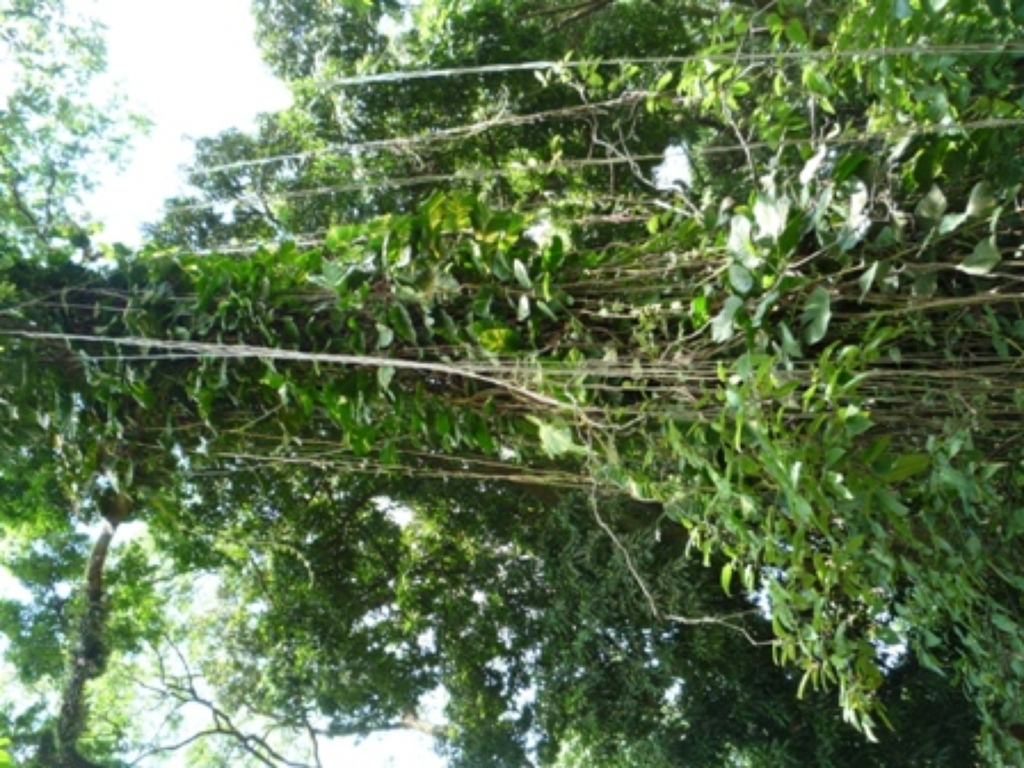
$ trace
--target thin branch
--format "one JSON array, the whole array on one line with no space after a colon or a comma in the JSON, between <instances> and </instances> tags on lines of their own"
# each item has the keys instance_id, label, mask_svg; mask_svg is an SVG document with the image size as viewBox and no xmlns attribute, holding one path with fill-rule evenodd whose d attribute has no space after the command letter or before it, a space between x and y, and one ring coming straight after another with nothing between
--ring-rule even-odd
<instances>
[{"instance_id":1,"label":"thin branch","mask_svg":"<svg viewBox=\"0 0 1024 768\"><path fill-rule=\"evenodd\" d=\"M334 87L358 86L414 80L489 74L500 74L516 71L555 71L595 66L611 67L627 65L666 65L696 63L732 63L735 59L735 53L702 53L679 56L614 58L599 60L547 60L513 63L503 63L451 68L384 72L327 79L313 84L322 89ZM1024 52L1024 43L989 42L974 44L969 43L929 46L925 51L918 45L890 46L854 49L798 50L745 53L740 59L745 63L773 63L783 61L817 61L830 59L879 58L895 58L907 56L980 55L1001 55Z\"/></svg>"},{"instance_id":2,"label":"thin branch","mask_svg":"<svg viewBox=\"0 0 1024 768\"><path fill-rule=\"evenodd\" d=\"M23 331L0 331L4 335L11 335L27 338L106 343L122 346L191 351L198 356L214 358L250 358L375 367L387 367L454 376L490 384L524 398L560 411L569 411L583 416L582 409L575 405L532 390L524 386L478 373L468 367L436 362L369 356L308 352L250 345L165 340L142 337L119 337Z\"/></svg>"},{"instance_id":3,"label":"thin branch","mask_svg":"<svg viewBox=\"0 0 1024 768\"><path fill-rule=\"evenodd\" d=\"M319 738L320 732L309 723L308 713L304 711L302 717L310 742L314 763L317 768L323 768L320 756Z\"/></svg>"},{"instance_id":4,"label":"thin branch","mask_svg":"<svg viewBox=\"0 0 1024 768\"><path fill-rule=\"evenodd\" d=\"M190 736L178 742L168 745L156 746L141 754L128 765L133 766L139 765L145 759L158 754L171 752L175 752L193 743L209 736L221 735L224 733L218 729L214 728L197 732Z\"/></svg>"},{"instance_id":5,"label":"thin branch","mask_svg":"<svg viewBox=\"0 0 1024 768\"><path fill-rule=\"evenodd\" d=\"M590 500L592 512L600 527L609 537L622 556L633 579L643 594L655 619L688 625L718 625L739 632L754 646L776 645L778 640L760 641L753 637L745 627L733 622L736 618L757 613L754 609L724 616L707 616L692 618L662 613L654 596L639 572L628 549L600 514L598 507L596 489L591 491Z\"/></svg>"}]
</instances>

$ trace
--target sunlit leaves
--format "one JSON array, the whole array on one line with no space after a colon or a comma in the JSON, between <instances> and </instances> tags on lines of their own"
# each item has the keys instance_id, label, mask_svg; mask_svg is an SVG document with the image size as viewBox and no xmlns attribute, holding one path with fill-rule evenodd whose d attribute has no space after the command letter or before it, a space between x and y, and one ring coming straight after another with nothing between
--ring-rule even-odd
<instances>
[{"instance_id":1,"label":"sunlit leaves","mask_svg":"<svg viewBox=\"0 0 1024 768\"><path fill-rule=\"evenodd\" d=\"M567 426L548 423L535 417L529 417L530 421L536 424L541 445L543 449L548 456L555 458L568 454L577 454L586 452L585 448L576 443L570 430Z\"/></svg>"},{"instance_id":2,"label":"sunlit leaves","mask_svg":"<svg viewBox=\"0 0 1024 768\"><path fill-rule=\"evenodd\" d=\"M750 292L754 284L753 277L748 269L740 264L731 264L728 273L730 283L733 289L739 294L744 295Z\"/></svg>"},{"instance_id":3,"label":"sunlit leaves","mask_svg":"<svg viewBox=\"0 0 1024 768\"><path fill-rule=\"evenodd\" d=\"M1000 252L992 238L986 238L978 243L970 254L957 265L957 269L967 274L981 276L989 274L993 269L999 265L1002 259Z\"/></svg>"},{"instance_id":4,"label":"sunlit leaves","mask_svg":"<svg viewBox=\"0 0 1024 768\"><path fill-rule=\"evenodd\" d=\"M992 187L988 182L983 181L978 183L972 188L965 213L969 216L974 217L984 216L991 212L996 203Z\"/></svg>"},{"instance_id":5,"label":"sunlit leaves","mask_svg":"<svg viewBox=\"0 0 1024 768\"><path fill-rule=\"evenodd\" d=\"M828 330L832 315L831 310L831 296L828 289L818 285L807 298L801 318L804 328L804 337L808 344L816 344L824 338Z\"/></svg>"},{"instance_id":6,"label":"sunlit leaves","mask_svg":"<svg viewBox=\"0 0 1024 768\"><path fill-rule=\"evenodd\" d=\"M731 220L728 248L729 252L738 263L747 267L756 266L758 258L751 239L751 224L749 219L740 215L734 215Z\"/></svg>"},{"instance_id":7,"label":"sunlit leaves","mask_svg":"<svg viewBox=\"0 0 1024 768\"><path fill-rule=\"evenodd\" d=\"M532 288L532 282L525 266L520 259L514 259L513 264L513 269L515 278L524 289L529 290Z\"/></svg>"},{"instance_id":8,"label":"sunlit leaves","mask_svg":"<svg viewBox=\"0 0 1024 768\"><path fill-rule=\"evenodd\" d=\"M785 197L773 199L759 194L754 206L754 212L755 220L758 226L759 236L768 239L773 240L779 237L786 225L789 206L789 202Z\"/></svg>"},{"instance_id":9,"label":"sunlit leaves","mask_svg":"<svg viewBox=\"0 0 1024 768\"><path fill-rule=\"evenodd\" d=\"M945 196L937 186L933 185L926 195L921 199L915 209L915 215L929 222L937 222L946 210L948 204Z\"/></svg>"},{"instance_id":10,"label":"sunlit leaves","mask_svg":"<svg viewBox=\"0 0 1024 768\"><path fill-rule=\"evenodd\" d=\"M742 307L744 303L742 299L736 296L729 296L726 299L722 308L712 321L712 340L719 343L727 341L733 336L734 330L734 319L737 313Z\"/></svg>"}]
</instances>

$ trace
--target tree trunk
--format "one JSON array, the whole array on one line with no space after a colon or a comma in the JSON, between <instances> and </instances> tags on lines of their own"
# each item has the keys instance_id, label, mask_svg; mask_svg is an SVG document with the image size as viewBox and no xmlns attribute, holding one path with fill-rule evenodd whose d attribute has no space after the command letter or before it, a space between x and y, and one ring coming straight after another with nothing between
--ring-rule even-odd
<instances>
[{"instance_id":1,"label":"tree trunk","mask_svg":"<svg viewBox=\"0 0 1024 768\"><path fill-rule=\"evenodd\" d=\"M76 636L73 640L57 723L54 757L58 768L100 768L79 754L77 743L86 726L88 714L84 692L88 681L101 675L105 666L107 652L105 638L107 612L104 598L103 575L110 547L118 526L130 508L130 502L126 496L118 493L107 506L116 513L104 513L102 530L93 547L86 570L84 588L84 605Z\"/></svg>"}]
</instances>

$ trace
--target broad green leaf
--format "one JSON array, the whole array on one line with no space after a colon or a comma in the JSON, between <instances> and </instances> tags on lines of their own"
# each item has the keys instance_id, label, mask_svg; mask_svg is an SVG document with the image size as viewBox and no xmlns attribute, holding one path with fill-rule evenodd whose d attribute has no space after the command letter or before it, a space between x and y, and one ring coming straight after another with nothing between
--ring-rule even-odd
<instances>
[{"instance_id":1,"label":"broad green leaf","mask_svg":"<svg viewBox=\"0 0 1024 768\"><path fill-rule=\"evenodd\" d=\"M999 265L1002 259L999 250L996 245L993 238L986 238L978 243L971 254L956 267L959 271L972 275L986 275Z\"/></svg>"},{"instance_id":2,"label":"broad green leaf","mask_svg":"<svg viewBox=\"0 0 1024 768\"><path fill-rule=\"evenodd\" d=\"M784 354L792 358L801 358L803 354L802 348L790 329L785 323L780 323L779 329L780 333L781 348Z\"/></svg>"},{"instance_id":3,"label":"broad green leaf","mask_svg":"<svg viewBox=\"0 0 1024 768\"><path fill-rule=\"evenodd\" d=\"M775 240L783 230L788 216L789 202L786 198L772 199L763 195L759 195L754 206L754 213L758 228L760 237L766 237Z\"/></svg>"},{"instance_id":4,"label":"broad green leaf","mask_svg":"<svg viewBox=\"0 0 1024 768\"><path fill-rule=\"evenodd\" d=\"M929 191L921 200L915 208L915 215L920 218L932 223L937 222L945 212L948 206L945 196L937 186L933 185Z\"/></svg>"},{"instance_id":5,"label":"broad green leaf","mask_svg":"<svg viewBox=\"0 0 1024 768\"><path fill-rule=\"evenodd\" d=\"M353 241L363 233L361 227L354 225L341 225L330 228L325 238L324 244L327 249L331 251L343 251L347 248L352 245ZM325 275L332 261L324 265Z\"/></svg>"},{"instance_id":6,"label":"broad green leaf","mask_svg":"<svg viewBox=\"0 0 1024 768\"><path fill-rule=\"evenodd\" d=\"M831 317L831 302L828 290L819 286L811 294L808 298L802 316L802 321L805 326L804 331L804 339L810 344L814 344L822 340L827 332Z\"/></svg>"},{"instance_id":7,"label":"broad green leaf","mask_svg":"<svg viewBox=\"0 0 1024 768\"><path fill-rule=\"evenodd\" d=\"M968 216L964 213L958 214L947 214L943 216L939 224L938 231L941 236L957 229L960 225Z\"/></svg>"},{"instance_id":8,"label":"broad green leaf","mask_svg":"<svg viewBox=\"0 0 1024 768\"><path fill-rule=\"evenodd\" d=\"M585 449L574 442L572 434L568 427L561 425L556 426L543 421L530 415L528 419L537 425L542 448L552 459L563 455L573 453L586 453Z\"/></svg>"},{"instance_id":9,"label":"broad green leaf","mask_svg":"<svg viewBox=\"0 0 1024 768\"><path fill-rule=\"evenodd\" d=\"M803 45L807 43L807 35L802 25L799 20L795 18L791 18L787 23L785 27L785 35L790 42L795 45Z\"/></svg>"},{"instance_id":10,"label":"broad green leaf","mask_svg":"<svg viewBox=\"0 0 1024 768\"><path fill-rule=\"evenodd\" d=\"M376 323L377 337L377 348L382 349L387 348L392 342L394 338L394 333L391 328L381 323Z\"/></svg>"},{"instance_id":11,"label":"broad green leaf","mask_svg":"<svg viewBox=\"0 0 1024 768\"><path fill-rule=\"evenodd\" d=\"M983 216L991 211L996 206L996 201L990 185L983 181L976 184L971 191L967 207L965 212L967 216L976 217Z\"/></svg>"},{"instance_id":12,"label":"broad green leaf","mask_svg":"<svg viewBox=\"0 0 1024 768\"><path fill-rule=\"evenodd\" d=\"M753 279L750 272L746 268L739 264L732 264L728 271L730 284L737 293L746 295L753 286Z\"/></svg>"},{"instance_id":13,"label":"broad green leaf","mask_svg":"<svg viewBox=\"0 0 1024 768\"><path fill-rule=\"evenodd\" d=\"M730 89L731 94L735 97L741 97L746 95L750 92L751 88L748 82L741 80L736 80L731 84Z\"/></svg>"},{"instance_id":14,"label":"broad green leaf","mask_svg":"<svg viewBox=\"0 0 1024 768\"><path fill-rule=\"evenodd\" d=\"M513 269L515 277L522 287L528 290L532 289L532 282L525 266L521 260L517 258L513 263Z\"/></svg>"},{"instance_id":15,"label":"broad green leaf","mask_svg":"<svg viewBox=\"0 0 1024 768\"><path fill-rule=\"evenodd\" d=\"M882 509L898 517L902 517L908 514L909 508L901 502L898 494L884 487L875 488L875 497L878 501Z\"/></svg>"},{"instance_id":16,"label":"broad green leaf","mask_svg":"<svg viewBox=\"0 0 1024 768\"><path fill-rule=\"evenodd\" d=\"M391 306L388 313L388 317L391 322L392 328L397 335L409 342L416 342L416 335L410 314L403 304L397 303Z\"/></svg>"},{"instance_id":17,"label":"broad green leaf","mask_svg":"<svg viewBox=\"0 0 1024 768\"><path fill-rule=\"evenodd\" d=\"M858 279L858 285L861 289L858 301L858 303L862 302L871 288L876 276L878 270L879 262L875 261Z\"/></svg>"},{"instance_id":18,"label":"broad green leaf","mask_svg":"<svg viewBox=\"0 0 1024 768\"><path fill-rule=\"evenodd\" d=\"M716 342L724 342L731 338L733 334L733 320L736 313L743 305L743 300L735 296L729 296L726 300L722 309L712 322L712 339Z\"/></svg>"},{"instance_id":19,"label":"broad green leaf","mask_svg":"<svg viewBox=\"0 0 1024 768\"><path fill-rule=\"evenodd\" d=\"M916 297L925 298L929 298L933 296L937 288L937 277L938 273L934 271L930 271L919 274L915 278L912 287L912 294Z\"/></svg>"},{"instance_id":20,"label":"broad green leaf","mask_svg":"<svg viewBox=\"0 0 1024 768\"><path fill-rule=\"evenodd\" d=\"M727 245L728 252L737 262L748 268L757 268L759 261L751 241L751 221L744 216L738 214L731 217L730 232Z\"/></svg>"},{"instance_id":21,"label":"broad green leaf","mask_svg":"<svg viewBox=\"0 0 1024 768\"><path fill-rule=\"evenodd\" d=\"M925 453L915 453L911 454L905 454L898 457L889 471L885 473L884 479L889 482L899 482L908 478L926 471L931 466L931 461L929 455Z\"/></svg>"},{"instance_id":22,"label":"broad green leaf","mask_svg":"<svg viewBox=\"0 0 1024 768\"><path fill-rule=\"evenodd\" d=\"M721 573L721 584L723 589L726 594L731 594L730 587L733 574L733 563L730 562L723 566Z\"/></svg>"},{"instance_id":23,"label":"broad green leaf","mask_svg":"<svg viewBox=\"0 0 1024 768\"><path fill-rule=\"evenodd\" d=\"M991 617L994 625L1001 630L1012 635L1018 635L1023 627L1016 622L1006 614L998 611L992 613Z\"/></svg>"},{"instance_id":24,"label":"broad green leaf","mask_svg":"<svg viewBox=\"0 0 1024 768\"><path fill-rule=\"evenodd\" d=\"M867 154L856 152L858 153L847 154L842 156L835 162L832 177L836 183L840 183L849 179L860 170L863 165L871 163L871 158Z\"/></svg>"}]
</instances>

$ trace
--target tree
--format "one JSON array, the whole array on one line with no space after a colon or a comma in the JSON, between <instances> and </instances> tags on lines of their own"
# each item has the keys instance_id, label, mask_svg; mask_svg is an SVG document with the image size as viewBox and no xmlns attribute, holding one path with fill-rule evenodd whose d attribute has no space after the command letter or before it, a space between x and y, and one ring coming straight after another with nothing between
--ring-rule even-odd
<instances>
[{"instance_id":1,"label":"tree","mask_svg":"<svg viewBox=\"0 0 1024 768\"><path fill-rule=\"evenodd\" d=\"M312 154L287 173L263 173L278 146L294 157L327 121L326 99L264 121L260 137L223 136L208 147L235 165L209 189L253 192L252 216L167 223L161 239L199 245L208 231L241 238L281 232L300 219L330 227L318 248L286 242L238 255L157 250L120 255L100 270L59 259L7 263L0 394L11 413L2 430L11 459L54 468L60 483L95 519L130 501L176 572L215 570L233 595L218 624L229 653L182 659L153 692L174 708L188 700L208 707L214 730L254 761L286 763L274 742L246 731L235 715L314 735L413 726L440 734L456 764L497 765L568 760L719 763L964 764L972 747L992 766L1019 763L1021 718L1019 395L1013 352L1022 341L1013 265L1021 107L1015 91L1020 15L1012 6L864 7L850 3L818 9L740 5L701 21L684 42L698 54L651 74L634 63L568 62L550 69L546 87L507 77L516 105L621 99L640 81L645 117L615 145L624 162L674 133L674 117L694 118L678 150L694 170L690 182L640 198L649 169L638 165L628 209L654 211L641 226L589 219L605 190L584 165L565 176L571 205L533 207L543 189L507 163L519 144L508 135L494 146L507 186L450 185L370 219L383 197L365 196L365 209L277 205L275 184L302 194ZM447 105L459 122L497 93L495 72L466 72L471 84L391 76L381 95L343 103L350 139L388 140L388 126L426 131ZM344 6L341 18L364 24L370 74L376 61L418 61L416 44L431 40L437 63L499 60L503 39L479 39L484 27L520 40L500 6L424 6L414 29L383 52L377 25ZM580 40L613 41L620 21L647 5L532 6L524 30L569 23ZM432 157L440 171L467 166L488 135ZM427 724L420 704L438 686L450 695L445 723ZM556 130L526 152L535 163L554 139L584 151L587 137ZM332 43L327 60L342 75L359 57ZM406 504L413 521L400 526L384 504ZM883 741L866 751L844 721ZM56 744L78 757L85 730ZM287 29L270 38L298 47L307 39ZM305 50L296 64L320 66ZM935 725L954 723L954 740Z\"/></svg>"},{"instance_id":2,"label":"tree","mask_svg":"<svg viewBox=\"0 0 1024 768\"><path fill-rule=\"evenodd\" d=\"M3 258L63 258L73 253L90 254L90 237L97 229L76 206L82 193L92 186L96 160L115 162L126 144L132 126L142 128L143 122L127 114L117 101L98 105L89 101L88 85L105 67L105 49L94 23L67 12L61 0L11 0L0 19L0 39L8 64L3 103L0 107L0 215Z\"/></svg>"},{"instance_id":3,"label":"tree","mask_svg":"<svg viewBox=\"0 0 1024 768\"><path fill-rule=\"evenodd\" d=\"M188 201L170 201L164 221L150 230L163 243L211 248L249 244L268 234L288 234L300 241L323 237L330 226L362 220L384 212L410 212L434 190L471 190L499 208L522 206L560 211L562 215L642 223L650 210L644 178L669 143L693 134L680 119L667 120L643 107L666 68L615 74L598 67L538 79L535 72L515 70L517 63L564 58L570 43L579 57L683 55L694 51L712 14L681 3L608 3L585 14L561 14L557 8L538 8L536 3L426 3L404 16L386 4L374 4L373 16L357 13L346 3L327 4L316 10L299 1L257 5L261 44L268 63L291 82L296 105L280 115L266 117L250 143L233 131L198 143L190 181L201 193ZM466 66L495 68L468 78L390 79L390 70L447 70ZM374 32L374 42L354 47L348 23L379 25L378 12L391 20L389 37ZM223 218L215 236L189 223L191 216L234 205L235 214ZM692 22L684 35L672 24L687 13ZM301 26L276 27L285 18L302 18ZM246 222L262 219L264 230L256 234Z\"/></svg>"}]
</instances>

